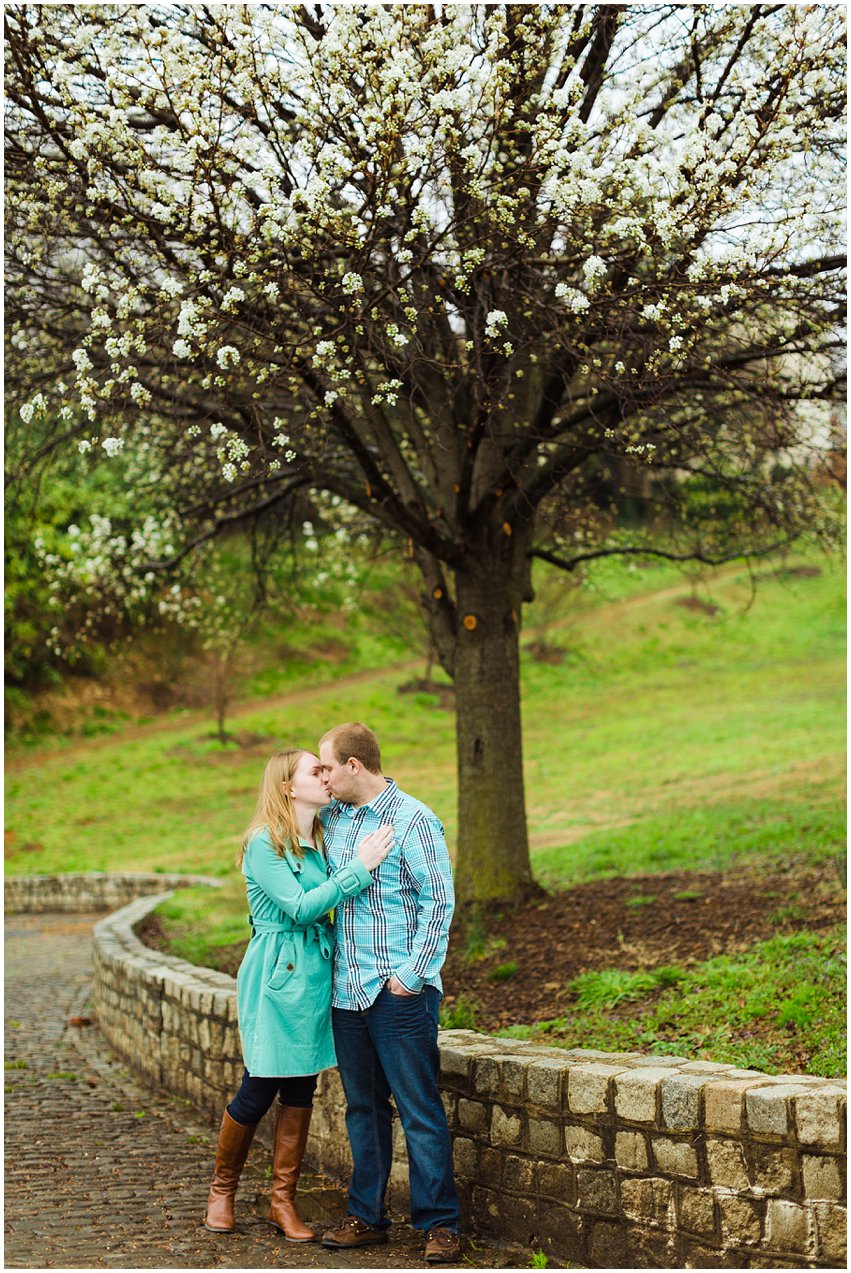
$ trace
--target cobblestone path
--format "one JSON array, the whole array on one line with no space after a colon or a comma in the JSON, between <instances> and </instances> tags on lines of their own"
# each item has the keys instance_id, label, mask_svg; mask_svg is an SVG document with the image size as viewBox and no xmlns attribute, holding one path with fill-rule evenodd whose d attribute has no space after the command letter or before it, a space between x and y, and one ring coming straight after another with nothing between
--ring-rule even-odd
<instances>
[{"instance_id":1,"label":"cobblestone path","mask_svg":"<svg viewBox=\"0 0 851 1273\"><path fill-rule=\"evenodd\" d=\"M111 1054L96 1025L69 1024L88 1015L91 928L96 916L8 916L6 928L5 963L5 1268L421 1268L421 1237L403 1223L393 1225L390 1244L349 1254L287 1243L264 1219L268 1151L260 1144L252 1149L237 1200L237 1233L219 1236L208 1234L201 1224L214 1151L210 1125L184 1101L142 1087ZM345 1193L322 1176L304 1177L303 1216L321 1228L345 1213ZM495 1268L525 1267L529 1258L477 1243L464 1251L464 1267Z\"/></svg>"}]
</instances>

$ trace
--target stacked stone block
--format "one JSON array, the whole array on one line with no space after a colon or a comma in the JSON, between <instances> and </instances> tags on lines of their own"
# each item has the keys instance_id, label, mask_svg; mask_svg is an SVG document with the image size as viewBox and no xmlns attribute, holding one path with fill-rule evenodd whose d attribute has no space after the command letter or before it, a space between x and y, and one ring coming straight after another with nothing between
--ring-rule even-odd
<instances>
[{"instance_id":1,"label":"stacked stone block","mask_svg":"<svg viewBox=\"0 0 851 1273\"><path fill-rule=\"evenodd\" d=\"M4 909L6 913L78 913L90 911L115 910L144 895L159 894L166 890L201 884L221 888L221 881L207 876L148 872L70 872L64 874L16 876L6 874L4 881Z\"/></svg>"},{"instance_id":2,"label":"stacked stone block","mask_svg":"<svg viewBox=\"0 0 851 1273\"><path fill-rule=\"evenodd\" d=\"M767 1076L760 1072L673 1057L556 1050L457 1031L442 1038L443 1077L455 1142L456 1170L466 1209L481 1227L589 1267L835 1267L845 1263L845 1082L803 1076Z\"/></svg>"}]
</instances>

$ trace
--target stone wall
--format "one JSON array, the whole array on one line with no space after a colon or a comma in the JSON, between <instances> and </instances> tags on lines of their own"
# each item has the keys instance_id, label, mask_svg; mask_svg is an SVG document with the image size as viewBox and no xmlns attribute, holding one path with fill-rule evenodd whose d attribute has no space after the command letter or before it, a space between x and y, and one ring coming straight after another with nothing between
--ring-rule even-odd
<instances>
[{"instance_id":1,"label":"stone wall","mask_svg":"<svg viewBox=\"0 0 851 1273\"><path fill-rule=\"evenodd\" d=\"M543 1048L454 1031L444 1038L442 1083L453 1129L457 1174L467 1209L482 1229L525 1241L533 1234L544 1248L594 1267L811 1267L845 1265L845 1082L796 1076L776 1076L681 1058Z\"/></svg>"},{"instance_id":2,"label":"stone wall","mask_svg":"<svg viewBox=\"0 0 851 1273\"><path fill-rule=\"evenodd\" d=\"M221 881L210 877L197 875L131 872L90 872L20 876L6 875L4 879L4 909L6 913L73 913L116 909L143 895L200 884L221 888Z\"/></svg>"},{"instance_id":3,"label":"stone wall","mask_svg":"<svg viewBox=\"0 0 851 1273\"><path fill-rule=\"evenodd\" d=\"M845 1266L845 1135L846 1083L812 1077L776 1076L681 1058L554 1049L462 1031L441 1032L442 1088L454 1139L455 1165L466 1227L544 1249L552 1259L588 1267L811 1268ZM135 937L131 928L162 899L163 894L140 899L96 925L94 993L99 1023L114 1048L151 1081L187 1098L217 1121L241 1074L234 979L148 950ZM343 1177L351 1164L344 1130L342 1090L335 1070L321 1079L308 1151L314 1165ZM405 1144L397 1124L391 1201L398 1210L406 1206Z\"/></svg>"},{"instance_id":4,"label":"stone wall","mask_svg":"<svg viewBox=\"0 0 851 1273\"><path fill-rule=\"evenodd\" d=\"M99 1026L113 1047L154 1085L188 1098L200 1109L219 1119L225 1104L232 1098L243 1071L237 1023L235 980L231 976L188 963L142 945L132 928L171 893L163 892L138 899L97 923L93 932L93 1000Z\"/></svg>"}]
</instances>

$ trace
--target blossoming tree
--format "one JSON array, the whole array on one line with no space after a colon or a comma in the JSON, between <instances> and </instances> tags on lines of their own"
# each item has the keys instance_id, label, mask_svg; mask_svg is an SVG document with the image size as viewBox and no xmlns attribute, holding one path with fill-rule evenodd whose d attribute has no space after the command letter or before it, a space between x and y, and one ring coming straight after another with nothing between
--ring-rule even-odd
<instances>
[{"instance_id":1,"label":"blossoming tree","mask_svg":"<svg viewBox=\"0 0 851 1273\"><path fill-rule=\"evenodd\" d=\"M816 521L808 459L825 438L819 404L834 397L843 260L839 224L843 32L838 8L794 5L18 5L6 10L9 366L25 420L40 412L53 431L35 457L69 442L98 455L134 445L184 536L174 555L305 490L321 503L364 511L399 538L419 566L434 645L456 685L459 800L458 888L467 900L514 897L531 881L524 804L517 635L535 556L569 569L602 553L651 551L710 562L768 549ZM634 475L651 499L679 506L679 530L613 538L595 496L601 473Z\"/></svg>"}]
</instances>

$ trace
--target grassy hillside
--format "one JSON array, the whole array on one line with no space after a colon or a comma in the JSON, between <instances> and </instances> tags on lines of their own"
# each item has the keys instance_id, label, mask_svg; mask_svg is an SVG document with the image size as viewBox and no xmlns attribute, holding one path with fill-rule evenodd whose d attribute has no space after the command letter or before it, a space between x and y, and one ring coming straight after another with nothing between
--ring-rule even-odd
<instances>
[{"instance_id":1,"label":"grassy hillside","mask_svg":"<svg viewBox=\"0 0 851 1273\"><path fill-rule=\"evenodd\" d=\"M736 853L800 851L817 856L834 852L840 841L844 732L844 610L842 573L824 567L819 574L766 575L753 600L746 574L729 574L712 584L713 614L685 607L689 588L680 585L589 610L547 636L564 649L564 662L542 664L524 656L523 682L527 792L535 869L544 883L563 885L606 872L624 873L682 865L718 865ZM293 690L271 704L260 703L239 715L244 744L225 747L207 737L199 719L133 733L12 760L7 776L7 869L15 872L118 868L185 869L228 875L268 751L284 740L311 747L325 727L342 719L362 719L373 725L383 742L387 772L438 809L455 843L454 721L432 695L396 693L411 671L398 668L312 689Z\"/></svg>"}]
</instances>

